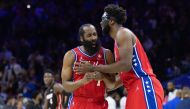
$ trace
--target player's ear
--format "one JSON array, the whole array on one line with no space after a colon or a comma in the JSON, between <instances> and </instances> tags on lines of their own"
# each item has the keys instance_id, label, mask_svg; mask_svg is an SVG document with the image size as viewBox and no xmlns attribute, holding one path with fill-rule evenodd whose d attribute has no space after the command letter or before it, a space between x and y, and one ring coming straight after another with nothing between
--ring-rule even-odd
<instances>
[{"instance_id":1,"label":"player's ear","mask_svg":"<svg viewBox=\"0 0 190 109\"><path fill-rule=\"evenodd\" d=\"M109 25L112 25L116 22L114 20L109 20Z\"/></svg>"}]
</instances>

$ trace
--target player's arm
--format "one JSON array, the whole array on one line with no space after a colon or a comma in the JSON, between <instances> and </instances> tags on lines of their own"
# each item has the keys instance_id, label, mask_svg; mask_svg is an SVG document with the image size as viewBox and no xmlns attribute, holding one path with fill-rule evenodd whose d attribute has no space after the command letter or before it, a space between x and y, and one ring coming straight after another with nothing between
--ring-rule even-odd
<instances>
[{"instance_id":1,"label":"player's arm","mask_svg":"<svg viewBox=\"0 0 190 109\"><path fill-rule=\"evenodd\" d=\"M64 88L65 91L68 92L72 92L74 91L81 86L87 83L89 81L85 78L84 78L80 80L73 82L68 80L70 80L72 76L72 67L74 63L75 59L75 55L72 51L68 51L65 55L64 57L62 71L61 75L62 79L62 84Z\"/></svg>"},{"instance_id":2,"label":"player's arm","mask_svg":"<svg viewBox=\"0 0 190 109\"><path fill-rule=\"evenodd\" d=\"M44 104L44 108L42 109L48 109L48 99L46 98L47 94L47 93L46 91L44 95L45 97Z\"/></svg>"},{"instance_id":3,"label":"player's arm","mask_svg":"<svg viewBox=\"0 0 190 109\"><path fill-rule=\"evenodd\" d=\"M122 86L123 86L123 84L121 80L120 79L119 75L116 75L115 78L114 82L112 82L111 85L110 83L108 87L107 85L107 90L110 91L114 90Z\"/></svg>"},{"instance_id":4,"label":"player's arm","mask_svg":"<svg viewBox=\"0 0 190 109\"><path fill-rule=\"evenodd\" d=\"M126 29L123 29L121 30L117 33L116 40L118 46L120 58L120 61L117 62L109 65L105 65L93 66L94 67L93 70L107 73L113 73L117 72L126 71L126 72L130 70L132 66L132 62L133 46L133 35L131 31L130 33L130 31Z\"/></svg>"}]
</instances>

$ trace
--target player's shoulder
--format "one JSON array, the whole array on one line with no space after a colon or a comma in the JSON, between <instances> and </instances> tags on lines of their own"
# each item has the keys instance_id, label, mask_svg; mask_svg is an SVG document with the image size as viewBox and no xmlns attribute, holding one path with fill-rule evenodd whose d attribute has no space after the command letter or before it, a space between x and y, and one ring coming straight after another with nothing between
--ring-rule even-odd
<instances>
[{"instance_id":1,"label":"player's shoulder","mask_svg":"<svg viewBox=\"0 0 190 109\"><path fill-rule=\"evenodd\" d=\"M70 56L74 55L74 54L72 50L73 49L69 50L65 53L65 56L68 56L66 55Z\"/></svg>"},{"instance_id":2,"label":"player's shoulder","mask_svg":"<svg viewBox=\"0 0 190 109\"><path fill-rule=\"evenodd\" d=\"M123 27L121 27L117 33L117 36L129 35L133 35L133 33L130 29Z\"/></svg>"},{"instance_id":3,"label":"player's shoulder","mask_svg":"<svg viewBox=\"0 0 190 109\"><path fill-rule=\"evenodd\" d=\"M75 48L68 50L65 54L65 55L74 56L76 51L77 49L78 51L78 47L75 47Z\"/></svg>"},{"instance_id":4,"label":"player's shoulder","mask_svg":"<svg viewBox=\"0 0 190 109\"><path fill-rule=\"evenodd\" d=\"M109 49L105 49L105 53L111 53L113 52Z\"/></svg>"},{"instance_id":5,"label":"player's shoulder","mask_svg":"<svg viewBox=\"0 0 190 109\"><path fill-rule=\"evenodd\" d=\"M134 40L136 36L135 35L130 29L123 27L119 29L116 36L116 41L119 42L123 42L127 40L131 40L130 39Z\"/></svg>"},{"instance_id":6,"label":"player's shoulder","mask_svg":"<svg viewBox=\"0 0 190 109\"><path fill-rule=\"evenodd\" d=\"M111 50L103 47L100 47L105 51L103 52L107 53L111 52Z\"/></svg>"},{"instance_id":7,"label":"player's shoulder","mask_svg":"<svg viewBox=\"0 0 190 109\"><path fill-rule=\"evenodd\" d=\"M74 49L72 49L68 50L65 54L64 57L69 58L67 57L71 58L75 58L75 53Z\"/></svg>"},{"instance_id":8,"label":"player's shoulder","mask_svg":"<svg viewBox=\"0 0 190 109\"><path fill-rule=\"evenodd\" d=\"M106 58L108 57L111 58L109 57L114 55L113 54L111 50L106 48L102 47L104 50L104 51Z\"/></svg>"}]
</instances>

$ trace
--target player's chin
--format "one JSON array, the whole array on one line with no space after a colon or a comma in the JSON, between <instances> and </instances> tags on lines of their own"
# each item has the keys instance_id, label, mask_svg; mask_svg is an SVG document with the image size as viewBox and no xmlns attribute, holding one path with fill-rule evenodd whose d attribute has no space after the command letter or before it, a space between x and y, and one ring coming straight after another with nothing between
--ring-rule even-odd
<instances>
[{"instance_id":1,"label":"player's chin","mask_svg":"<svg viewBox=\"0 0 190 109\"><path fill-rule=\"evenodd\" d=\"M104 30L106 26L102 24L101 27L102 30Z\"/></svg>"},{"instance_id":2,"label":"player's chin","mask_svg":"<svg viewBox=\"0 0 190 109\"><path fill-rule=\"evenodd\" d=\"M105 27L103 26L101 26L102 31L104 31Z\"/></svg>"}]
</instances>

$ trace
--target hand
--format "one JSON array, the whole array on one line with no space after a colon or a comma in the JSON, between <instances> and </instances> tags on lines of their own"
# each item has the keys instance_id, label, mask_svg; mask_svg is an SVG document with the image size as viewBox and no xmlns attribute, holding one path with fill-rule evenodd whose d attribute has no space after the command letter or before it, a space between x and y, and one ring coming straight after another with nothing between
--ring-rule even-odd
<instances>
[{"instance_id":1,"label":"hand","mask_svg":"<svg viewBox=\"0 0 190 109\"><path fill-rule=\"evenodd\" d=\"M91 81L92 79L93 81L94 76L92 75L94 74L89 72L85 74L83 78L84 84L85 84Z\"/></svg>"},{"instance_id":2,"label":"hand","mask_svg":"<svg viewBox=\"0 0 190 109\"><path fill-rule=\"evenodd\" d=\"M102 80L104 77L102 73L95 71L97 72L91 73L94 75L94 79L97 80Z\"/></svg>"},{"instance_id":3,"label":"hand","mask_svg":"<svg viewBox=\"0 0 190 109\"><path fill-rule=\"evenodd\" d=\"M105 77L104 76L102 73L98 72L88 72L90 73L86 73L84 77L85 80L86 78L86 81L95 80L101 80Z\"/></svg>"},{"instance_id":4,"label":"hand","mask_svg":"<svg viewBox=\"0 0 190 109\"><path fill-rule=\"evenodd\" d=\"M86 61L81 61L83 62L75 62L74 65L74 71L78 73L83 74L87 72L93 72L94 70L92 69L94 69L93 65Z\"/></svg>"},{"instance_id":5,"label":"hand","mask_svg":"<svg viewBox=\"0 0 190 109\"><path fill-rule=\"evenodd\" d=\"M89 79L93 80L97 80L98 81L97 86L100 86L100 82L104 77L104 75L102 73L98 72L90 72L92 73L88 73L88 75L87 75Z\"/></svg>"}]
</instances>

